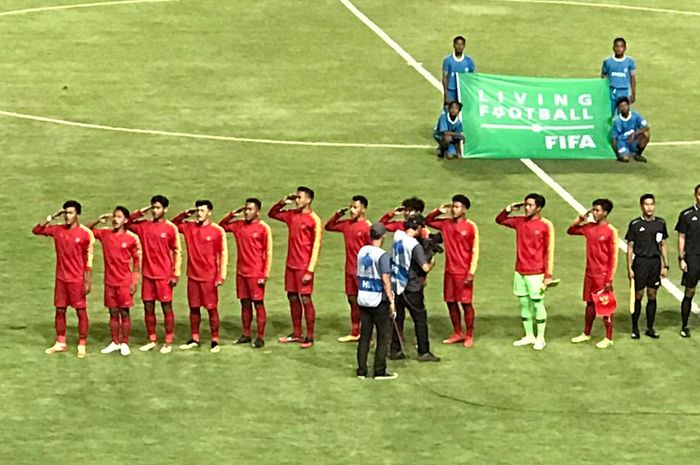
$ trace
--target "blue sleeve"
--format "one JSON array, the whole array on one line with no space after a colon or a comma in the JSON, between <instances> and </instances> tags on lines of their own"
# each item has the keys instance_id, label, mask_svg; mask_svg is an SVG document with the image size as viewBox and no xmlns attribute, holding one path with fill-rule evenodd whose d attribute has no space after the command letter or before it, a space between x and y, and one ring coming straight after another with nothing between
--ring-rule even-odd
<instances>
[{"instance_id":1,"label":"blue sleeve","mask_svg":"<svg viewBox=\"0 0 700 465\"><path fill-rule=\"evenodd\" d=\"M637 120L635 125L637 130L648 126L648 124L645 118L640 114L636 114Z\"/></svg>"},{"instance_id":2,"label":"blue sleeve","mask_svg":"<svg viewBox=\"0 0 700 465\"><path fill-rule=\"evenodd\" d=\"M391 261L390 256L387 254L389 253L385 253L380 257L379 262L379 266L378 266L380 274L385 275L390 275L391 273Z\"/></svg>"},{"instance_id":3,"label":"blue sleeve","mask_svg":"<svg viewBox=\"0 0 700 465\"><path fill-rule=\"evenodd\" d=\"M457 120L459 121L454 125L454 132L462 133L463 131L463 125L461 120Z\"/></svg>"},{"instance_id":4,"label":"blue sleeve","mask_svg":"<svg viewBox=\"0 0 700 465\"><path fill-rule=\"evenodd\" d=\"M629 59L629 68L630 72L633 71L635 71L637 67L636 68L636 63L634 59L630 58Z\"/></svg>"},{"instance_id":5,"label":"blue sleeve","mask_svg":"<svg viewBox=\"0 0 700 465\"><path fill-rule=\"evenodd\" d=\"M448 131L448 127L446 114L442 113L439 118L437 123L436 132L440 134L444 133L444 132Z\"/></svg>"},{"instance_id":6,"label":"blue sleeve","mask_svg":"<svg viewBox=\"0 0 700 465\"><path fill-rule=\"evenodd\" d=\"M622 133L623 132L622 130L620 120L616 119L613 124L612 129L612 136L614 139L618 139Z\"/></svg>"},{"instance_id":7,"label":"blue sleeve","mask_svg":"<svg viewBox=\"0 0 700 465\"><path fill-rule=\"evenodd\" d=\"M608 61L607 58L605 61L604 59L601 69L601 75L606 76L610 75L609 74L607 65Z\"/></svg>"},{"instance_id":8,"label":"blue sleeve","mask_svg":"<svg viewBox=\"0 0 700 465\"><path fill-rule=\"evenodd\" d=\"M469 61L469 72L472 73L476 72L476 65L472 58L470 56Z\"/></svg>"},{"instance_id":9,"label":"blue sleeve","mask_svg":"<svg viewBox=\"0 0 700 465\"><path fill-rule=\"evenodd\" d=\"M448 73L449 71L449 64L448 59L449 61L449 56L448 56L443 59L442 70L444 73Z\"/></svg>"}]
</instances>

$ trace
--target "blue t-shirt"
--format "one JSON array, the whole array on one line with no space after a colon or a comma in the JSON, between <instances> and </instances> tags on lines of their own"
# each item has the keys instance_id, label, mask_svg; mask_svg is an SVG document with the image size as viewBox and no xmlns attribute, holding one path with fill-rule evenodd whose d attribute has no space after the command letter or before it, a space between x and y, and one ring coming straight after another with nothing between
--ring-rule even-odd
<instances>
[{"instance_id":1,"label":"blue t-shirt","mask_svg":"<svg viewBox=\"0 0 700 465\"><path fill-rule=\"evenodd\" d=\"M601 75L607 77L610 87L618 89L629 89L631 86L631 76L635 74L636 66L635 60L627 56L621 59L617 59L613 55L605 59L602 66Z\"/></svg>"},{"instance_id":2,"label":"blue t-shirt","mask_svg":"<svg viewBox=\"0 0 700 465\"><path fill-rule=\"evenodd\" d=\"M613 124L612 131L613 138L618 139L625 139L635 131L644 128L648 126L647 121L637 112L631 110L627 119L624 119L621 114L616 116Z\"/></svg>"},{"instance_id":3,"label":"blue t-shirt","mask_svg":"<svg viewBox=\"0 0 700 465\"><path fill-rule=\"evenodd\" d=\"M462 59L458 61L454 56L454 54L450 54L444 58L442 68L443 73L447 73L448 77L448 90L456 91L457 87L457 83L456 74L467 72L472 73L476 71L476 65L470 56L463 54Z\"/></svg>"},{"instance_id":4,"label":"blue t-shirt","mask_svg":"<svg viewBox=\"0 0 700 465\"><path fill-rule=\"evenodd\" d=\"M461 133L463 132L463 128L461 119L459 115L454 119L456 120L451 120L448 112L444 111L440 115L435 128L434 129L434 136L441 137L444 132L450 132Z\"/></svg>"}]
</instances>

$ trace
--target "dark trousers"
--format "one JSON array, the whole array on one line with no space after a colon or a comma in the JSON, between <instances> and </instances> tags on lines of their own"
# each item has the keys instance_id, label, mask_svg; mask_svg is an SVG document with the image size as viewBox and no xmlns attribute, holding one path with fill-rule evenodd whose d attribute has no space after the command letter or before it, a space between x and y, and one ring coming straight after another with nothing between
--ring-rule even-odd
<instances>
[{"instance_id":1,"label":"dark trousers","mask_svg":"<svg viewBox=\"0 0 700 465\"><path fill-rule=\"evenodd\" d=\"M387 301L382 301L378 307L366 307L360 306L360 338L357 350L357 360L358 364L357 373L358 376L367 376L367 362L373 330L376 326L377 334L377 340L374 361L374 376L380 376L386 374L386 358L388 354L392 328L391 325L389 307Z\"/></svg>"},{"instance_id":2,"label":"dark trousers","mask_svg":"<svg viewBox=\"0 0 700 465\"><path fill-rule=\"evenodd\" d=\"M427 319L427 311L425 307L423 290L417 292L405 291L396 297L396 316L395 320L398 328L398 333L393 330L391 345L391 350L393 354L397 354L401 352L401 344L399 338L403 339L405 314L407 308L414 323L415 331L418 347L418 354L421 355L430 352Z\"/></svg>"}]
</instances>

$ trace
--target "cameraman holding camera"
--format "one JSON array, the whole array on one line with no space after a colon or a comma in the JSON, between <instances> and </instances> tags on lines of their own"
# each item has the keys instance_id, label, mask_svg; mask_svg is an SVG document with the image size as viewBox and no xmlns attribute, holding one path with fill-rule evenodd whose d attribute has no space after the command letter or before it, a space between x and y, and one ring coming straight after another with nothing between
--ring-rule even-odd
<instances>
[{"instance_id":1,"label":"cameraman holding camera","mask_svg":"<svg viewBox=\"0 0 700 465\"><path fill-rule=\"evenodd\" d=\"M424 275L431 271L434 265L434 260L427 261L424 249L417 239L421 236L424 225L424 218L420 215L416 215L407 219L404 224L406 231L395 231L392 249L392 281L396 298L396 329L392 337L390 359L394 360L407 358L402 350L403 326L407 308L413 320L418 346L418 355L417 360L423 362L436 362L441 360L430 352L427 319L427 313L424 302Z\"/></svg>"}]
</instances>

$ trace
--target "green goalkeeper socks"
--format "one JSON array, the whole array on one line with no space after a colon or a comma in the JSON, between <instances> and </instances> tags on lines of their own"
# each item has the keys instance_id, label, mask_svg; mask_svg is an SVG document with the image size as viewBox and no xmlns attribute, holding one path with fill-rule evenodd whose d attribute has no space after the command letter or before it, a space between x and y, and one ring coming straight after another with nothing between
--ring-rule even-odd
<instances>
[{"instance_id":1,"label":"green goalkeeper socks","mask_svg":"<svg viewBox=\"0 0 700 465\"><path fill-rule=\"evenodd\" d=\"M526 297L519 297L520 308L521 312L521 316L522 322L526 337L530 338L534 337L533 322L533 309L529 297L525 296Z\"/></svg>"},{"instance_id":2,"label":"green goalkeeper socks","mask_svg":"<svg viewBox=\"0 0 700 465\"><path fill-rule=\"evenodd\" d=\"M544 340L545 336L546 325L547 313L543 300L533 300L532 303L534 308L535 318L537 329L537 335L538 339Z\"/></svg>"}]
</instances>

